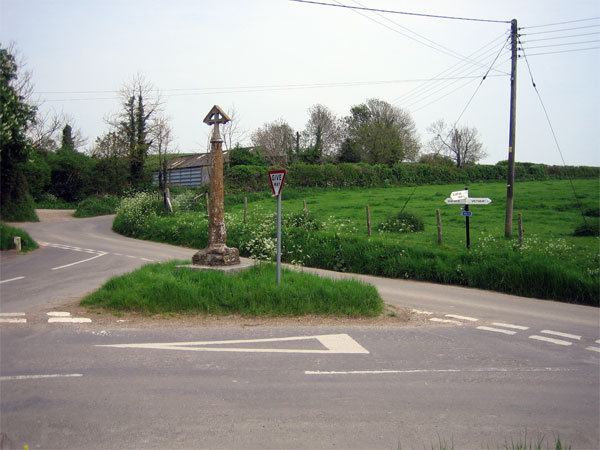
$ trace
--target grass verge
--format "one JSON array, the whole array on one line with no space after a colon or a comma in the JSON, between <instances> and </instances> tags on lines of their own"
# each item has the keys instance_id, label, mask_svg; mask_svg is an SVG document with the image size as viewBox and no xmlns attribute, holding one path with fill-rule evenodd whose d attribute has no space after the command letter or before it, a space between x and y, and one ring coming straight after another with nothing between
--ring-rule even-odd
<instances>
[{"instance_id":1,"label":"grass verge","mask_svg":"<svg viewBox=\"0 0 600 450\"><path fill-rule=\"evenodd\" d=\"M38 246L35 241L31 238L27 232L18 228L9 226L2 222L0 222L0 250L10 250L15 248L14 241L14 237L17 236L21 237L22 252L25 253L38 248Z\"/></svg>"},{"instance_id":2,"label":"grass verge","mask_svg":"<svg viewBox=\"0 0 600 450\"><path fill-rule=\"evenodd\" d=\"M181 313L223 315L238 314L244 316L301 316L306 315L362 317L375 317L383 312L383 302L374 287L354 280L331 280L308 274L282 269L282 281L279 287L276 283L276 270L273 264L259 264L245 271L232 275L226 275L220 272L174 269L176 265L188 262L171 262L167 263L147 265L132 273L111 279L102 288L80 301L83 306L93 306L122 311L135 311L152 314L159 313Z\"/></svg>"}]
</instances>

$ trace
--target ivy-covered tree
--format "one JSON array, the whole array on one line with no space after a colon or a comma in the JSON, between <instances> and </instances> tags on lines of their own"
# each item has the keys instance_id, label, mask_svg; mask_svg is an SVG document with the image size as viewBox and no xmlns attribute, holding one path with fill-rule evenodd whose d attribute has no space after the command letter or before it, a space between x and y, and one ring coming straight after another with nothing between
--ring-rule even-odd
<instances>
[{"instance_id":1,"label":"ivy-covered tree","mask_svg":"<svg viewBox=\"0 0 600 450\"><path fill-rule=\"evenodd\" d=\"M122 109L109 123L112 127L114 132L122 136L129 162L129 183L134 188L142 188L149 180L148 174L144 172L144 165L150 148L154 140L153 120L160 112L161 102L157 91L142 76L138 75L128 84L121 89Z\"/></svg>"},{"instance_id":2,"label":"ivy-covered tree","mask_svg":"<svg viewBox=\"0 0 600 450\"><path fill-rule=\"evenodd\" d=\"M23 166L26 162L30 147L26 135L27 129L35 120L36 108L28 103L23 91L23 85L19 85L17 64L14 56L9 49L0 47L0 217L6 221L37 220L27 181L23 171Z\"/></svg>"}]
</instances>

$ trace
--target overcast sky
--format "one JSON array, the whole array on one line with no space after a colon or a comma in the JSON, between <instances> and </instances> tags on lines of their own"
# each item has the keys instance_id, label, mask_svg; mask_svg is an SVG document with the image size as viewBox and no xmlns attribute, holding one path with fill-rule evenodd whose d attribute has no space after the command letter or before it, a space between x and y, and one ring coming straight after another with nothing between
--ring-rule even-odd
<instances>
[{"instance_id":1,"label":"overcast sky","mask_svg":"<svg viewBox=\"0 0 600 450\"><path fill-rule=\"evenodd\" d=\"M340 117L348 115L351 107L374 97L408 110L416 123L423 146L431 139L426 129L439 118L453 124L465 109L459 124L477 128L488 155L484 164L507 159L510 85L509 23L466 21L367 12L281 0L0 0L0 40L4 47L13 41L33 74L33 83L45 110L53 108L70 115L90 144L109 129L103 119L120 109L116 91L139 73L161 91L180 152L205 152L209 127L201 121L215 103L228 112L234 108L239 118L239 127L249 134L265 123L284 118L298 132L305 128L310 106L322 103ZM567 164L600 166L600 0L565 0L360 0L360 4L370 8L503 21L517 19L529 65ZM516 161L563 164L533 85L525 59L518 62L518 84ZM357 6L358 0L333 0L329 2ZM481 81L497 56L493 71ZM444 79L423 84L432 77Z\"/></svg>"}]
</instances>

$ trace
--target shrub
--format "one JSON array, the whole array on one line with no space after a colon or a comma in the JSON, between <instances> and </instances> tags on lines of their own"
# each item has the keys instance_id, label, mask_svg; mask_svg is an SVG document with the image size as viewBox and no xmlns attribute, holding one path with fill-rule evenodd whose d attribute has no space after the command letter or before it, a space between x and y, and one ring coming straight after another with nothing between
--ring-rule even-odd
<instances>
[{"instance_id":1,"label":"shrub","mask_svg":"<svg viewBox=\"0 0 600 450\"><path fill-rule=\"evenodd\" d=\"M587 208L583 213L584 216L593 217L600 217L600 207L596 207Z\"/></svg>"},{"instance_id":2,"label":"shrub","mask_svg":"<svg viewBox=\"0 0 600 450\"><path fill-rule=\"evenodd\" d=\"M600 221L591 221L580 225L576 228L574 232L574 236L600 236Z\"/></svg>"},{"instance_id":3,"label":"shrub","mask_svg":"<svg viewBox=\"0 0 600 450\"><path fill-rule=\"evenodd\" d=\"M117 209L117 215L113 224L113 230L132 237L141 237L141 233L148 229L153 218L164 212L163 201L156 196L152 194L144 192L140 192L131 197L122 198L120 205Z\"/></svg>"},{"instance_id":4,"label":"shrub","mask_svg":"<svg viewBox=\"0 0 600 450\"><path fill-rule=\"evenodd\" d=\"M385 232L415 232L424 230L424 225L422 217L409 211L400 211L399 213L390 215L378 226L378 231Z\"/></svg>"},{"instance_id":5,"label":"shrub","mask_svg":"<svg viewBox=\"0 0 600 450\"><path fill-rule=\"evenodd\" d=\"M105 196L96 195L94 196L90 196L79 203L73 217L82 218L114 214L119 206L120 201L118 197L105 195Z\"/></svg>"}]
</instances>

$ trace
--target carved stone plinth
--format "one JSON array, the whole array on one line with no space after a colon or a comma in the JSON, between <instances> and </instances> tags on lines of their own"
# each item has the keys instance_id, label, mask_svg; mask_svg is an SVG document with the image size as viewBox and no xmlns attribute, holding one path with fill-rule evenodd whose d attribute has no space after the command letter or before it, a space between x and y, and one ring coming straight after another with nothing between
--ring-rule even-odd
<instances>
[{"instance_id":1,"label":"carved stone plinth","mask_svg":"<svg viewBox=\"0 0 600 450\"><path fill-rule=\"evenodd\" d=\"M237 248L232 248L224 246L217 246L213 247L209 247L199 251L193 255L192 260L193 264L197 265L216 266L224 266L240 264L239 251Z\"/></svg>"}]
</instances>

